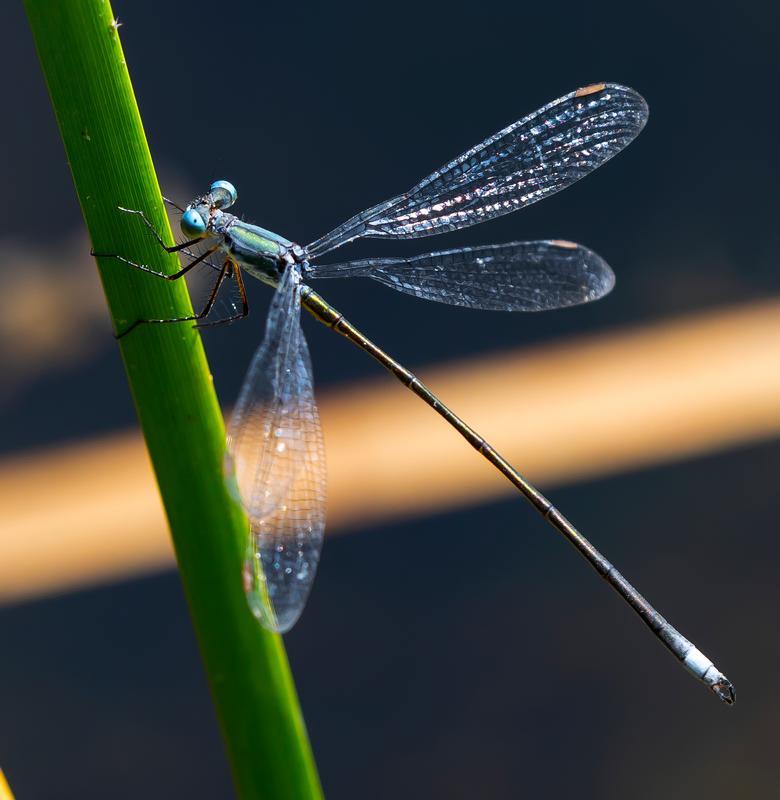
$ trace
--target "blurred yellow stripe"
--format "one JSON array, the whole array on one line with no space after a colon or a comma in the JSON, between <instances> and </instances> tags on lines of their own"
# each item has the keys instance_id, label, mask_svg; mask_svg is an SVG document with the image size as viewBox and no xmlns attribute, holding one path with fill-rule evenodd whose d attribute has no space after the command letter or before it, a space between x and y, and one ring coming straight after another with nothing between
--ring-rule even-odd
<instances>
[{"instance_id":1,"label":"blurred yellow stripe","mask_svg":"<svg viewBox=\"0 0 780 800\"><path fill-rule=\"evenodd\" d=\"M3 773L2 769L0 769L0 800L14 800L13 795Z\"/></svg>"},{"instance_id":2,"label":"blurred yellow stripe","mask_svg":"<svg viewBox=\"0 0 780 800\"><path fill-rule=\"evenodd\" d=\"M531 479L542 485L595 477L780 434L780 301L712 312L640 328L476 359L421 371L424 381ZM168 567L172 557L158 496L140 437L134 433L6 460L0 466L0 600L8 601ZM329 531L334 532L375 522L483 502L514 491L435 414L387 376L322 394L321 405L329 468Z\"/></svg>"}]
</instances>

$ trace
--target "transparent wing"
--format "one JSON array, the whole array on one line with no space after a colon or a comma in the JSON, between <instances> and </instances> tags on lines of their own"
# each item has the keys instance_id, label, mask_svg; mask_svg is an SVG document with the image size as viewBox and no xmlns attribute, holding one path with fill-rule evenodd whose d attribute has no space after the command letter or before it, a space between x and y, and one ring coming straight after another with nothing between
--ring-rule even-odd
<instances>
[{"instance_id":1,"label":"transparent wing","mask_svg":"<svg viewBox=\"0 0 780 800\"><path fill-rule=\"evenodd\" d=\"M316 571L324 533L326 478L323 439L314 395L310 357L300 324L300 275L292 266L285 271L269 311L265 337L250 366L229 426L226 472L251 522L244 571L244 582L251 609L265 627L283 633L291 628L303 609Z\"/></svg>"},{"instance_id":2,"label":"transparent wing","mask_svg":"<svg viewBox=\"0 0 780 800\"><path fill-rule=\"evenodd\" d=\"M485 140L431 174L406 193L364 211L307 247L308 256L312 259L360 237L389 238L415 238L459 229L506 214L535 202L572 184L614 156L635 138L647 120L648 110L644 99L632 89L613 84L597 84L576 91L556 100Z\"/></svg>"},{"instance_id":3,"label":"transparent wing","mask_svg":"<svg viewBox=\"0 0 780 800\"><path fill-rule=\"evenodd\" d=\"M336 265L311 265L306 272L307 279L355 276L372 278L394 289L425 299L478 309L513 311L541 311L583 303L597 299L608 293L614 285L614 274L605 261L594 252L583 246L561 240L548 241L516 242L505 244L447 250L406 258L383 258L359 260Z\"/></svg>"}]
</instances>

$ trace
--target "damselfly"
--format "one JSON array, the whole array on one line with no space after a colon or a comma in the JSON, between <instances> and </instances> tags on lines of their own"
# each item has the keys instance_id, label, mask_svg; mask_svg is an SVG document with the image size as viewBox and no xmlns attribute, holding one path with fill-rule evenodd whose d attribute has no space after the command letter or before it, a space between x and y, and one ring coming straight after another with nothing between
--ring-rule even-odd
<instances>
[{"instance_id":1,"label":"damselfly","mask_svg":"<svg viewBox=\"0 0 780 800\"><path fill-rule=\"evenodd\" d=\"M582 246L561 240L524 242L444 250L407 258L373 258L334 264L316 264L322 256L358 238L418 238L464 228L522 208L568 186L613 157L636 137L647 120L647 104L635 91L615 84L594 84L568 94L498 132L429 175L409 191L361 212L305 248L225 212L238 198L233 185L219 180L182 210L180 226L188 241L168 247L142 211L121 209L140 216L166 250L190 257L190 262L171 276L115 254L106 254L144 271L173 281L203 263L214 270L214 285L201 311L183 319L138 320L123 335L138 324L196 320L201 325L212 310L220 287L230 281L239 291L242 307L216 323L244 317L248 312L242 270L275 288L264 338L250 366L229 426L226 474L250 520L243 579L251 609L265 627L285 633L296 622L307 599L318 563L325 525L325 459L308 349L300 325L300 307L372 356L445 419L522 493L535 509L575 547L636 612L670 651L726 703L734 703L733 684L690 642L674 629L554 506L477 433L450 410L421 381L362 334L307 284L311 279L362 276L417 297L478 309L513 311L539 311L588 302L609 293L615 280L611 269L598 255ZM193 249L202 242L208 247L202 252Z\"/></svg>"}]
</instances>

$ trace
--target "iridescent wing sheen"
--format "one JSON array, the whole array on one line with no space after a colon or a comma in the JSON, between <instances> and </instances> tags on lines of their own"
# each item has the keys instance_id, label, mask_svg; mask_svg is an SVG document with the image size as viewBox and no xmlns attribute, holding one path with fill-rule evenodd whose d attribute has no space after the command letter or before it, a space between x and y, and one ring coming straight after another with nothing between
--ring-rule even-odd
<instances>
[{"instance_id":1,"label":"iridescent wing sheen","mask_svg":"<svg viewBox=\"0 0 780 800\"><path fill-rule=\"evenodd\" d=\"M306 247L309 261L358 238L416 238L459 229L503 215L531 204L574 183L614 156L635 138L647 121L648 109L643 98L633 90L616 84L596 84L578 90L558 99L498 132L431 174L407 192L362 212Z\"/></svg>"},{"instance_id":2,"label":"iridescent wing sheen","mask_svg":"<svg viewBox=\"0 0 780 800\"><path fill-rule=\"evenodd\" d=\"M226 472L249 518L250 528L244 568L244 584L252 611L267 628L284 633L293 626L304 606L316 572L324 534L326 474L323 439L314 395L310 357L300 324L300 276L296 267L288 267L279 284L268 315L265 337L250 366L229 426Z\"/></svg>"},{"instance_id":3,"label":"iridescent wing sheen","mask_svg":"<svg viewBox=\"0 0 780 800\"><path fill-rule=\"evenodd\" d=\"M560 240L547 241L517 242L500 245L460 248L404 258L380 258L359 260L340 264L310 265L305 272L306 278L369 277L397 290L422 298L476 309L514 311L541 311L583 303L597 299L608 293L614 285L614 274L605 261L594 252L580 245Z\"/></svg>"}]
</instances>

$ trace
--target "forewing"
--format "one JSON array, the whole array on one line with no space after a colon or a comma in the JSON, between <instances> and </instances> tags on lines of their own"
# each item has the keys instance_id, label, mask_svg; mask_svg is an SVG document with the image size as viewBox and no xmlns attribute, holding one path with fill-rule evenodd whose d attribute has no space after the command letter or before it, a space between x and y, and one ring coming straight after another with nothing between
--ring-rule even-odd
<instances>
[{"instance_id":1,"label":"forewing","mask_svg":"<svg viewBox=\"0 0 780 800\"><path fill-rule=\"evenodd\" d=\"M244 569L244 583L251 608L260 621L271 630L283 632L291 628L303 609L316 572L324 531L326 478L323 439L314 395L310 357L300 325L300 279L295 267L286 269L269 310L265 337L253 360L243 386L229 427L227 473L251 522Z\"/></svg>"},{"instance_id":2,"label":"forewing","mask_svg":"<svg viewBox=\"0 0 780 800\"><path fill-rule=\"evenodd\" d=\"M308 247L309 258L314 258L357 238L415 238L459 229L506 214L535 202L574 183L614 156L635 138L647 121L648 111L644 99L632 89L614 84L596 84L568 94L498 132L431 174L406 193L360 213Z\"/></svg>"},{"instance_id":3,"label":"forewing","mask_svg":"<svg viewBox=\"0 0 780 800\"><path fill-rule=\"evenodd\" d=\"M447 250L406 258L368 259L333 265L311 265L307 271L307 277L316 278L351 276L370 277L394 289L425 299L478 309L513 311L539 311L579 304L597 299L608 293L614 285L614 274L605 261L594 252L580 245L560 240L548 241L516 242L505 244Z\"/></svg>"}]
</instances>

